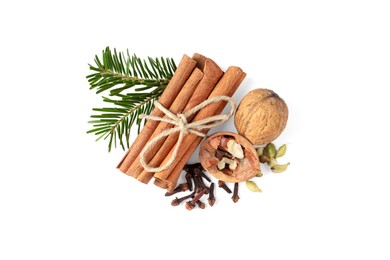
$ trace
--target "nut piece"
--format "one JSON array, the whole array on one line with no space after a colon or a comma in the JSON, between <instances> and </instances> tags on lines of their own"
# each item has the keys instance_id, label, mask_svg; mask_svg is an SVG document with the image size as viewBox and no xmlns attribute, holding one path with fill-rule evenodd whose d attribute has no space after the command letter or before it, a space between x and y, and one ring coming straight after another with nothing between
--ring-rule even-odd
<instances>
[{"instance_id":1,"label":"nut piece","mask_svg":"<svg viewBox=\"0 0 390 260\"><path fill-rule=\"evenodd\" d=\"M244 137L234 133L228 132L218 132L205 139L200 146L200 161L204 169L219 180L226 182L241 182L252 178L257 174L261 172L259 158L255 149L251 143Z\"/></svg>"},{"instance_id":2,"label":"nut piece","mask_svg":"<svg viewBox=\"0 0 390 260\"><path fill-rule=\"evenodd\" d=\"M264 145L270 143L278 137L286 127L288 116L288 108L284 100L271 90L265 89L256 89L249 92L241 101L237 109L234 119L234 123L238 133L245 137L255 145Z\"/></svg>"},{"instance_id":3,"label":"nut piece","mask_svg":"<svg viewBox=\"0 0 390 260\"><path fill-rule=\"evenodd\" d=\"M239 159L243 159L244 157L243 149L242 149L241 145L237 143L234 139L227 141L227 151L235 157Z\"/></svg>"},{"instance_id":4,"label":"nut piece","mask_svg":"<svg viewBox=\"0 0 390 260\"><path fill-rule=\"evenodd\" d=\"M218 162L217 166L218 170L223 170L225 167L227 163L229 168L231 170L235 170L237 167L237 160L233 159L229 159L225 157L224 157Z\"/></svg>"},{"instance_id":5,"label":"nut piece","mask_svg":"<svg viewBox=\"0 0 390 260\"><path fill-rule=\"evenodd\" d=\"M232 157L233 158L243 159L244 156L243 151L241 145L237 143L234 139L228 136L224 136L216 138L210 143L211 145L215 144L215 139L220 141L219 142L218 148L222 151L229 153L230 157L228 155L228 158Z\"/></svg>"}]
</instances>

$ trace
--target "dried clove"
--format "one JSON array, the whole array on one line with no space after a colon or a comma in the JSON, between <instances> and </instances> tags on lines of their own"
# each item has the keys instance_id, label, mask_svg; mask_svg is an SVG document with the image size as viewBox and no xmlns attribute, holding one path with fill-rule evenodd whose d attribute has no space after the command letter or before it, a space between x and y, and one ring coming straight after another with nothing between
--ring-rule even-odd
<instances>
[{"instance_id":1,"label":"dried clove","mask_svg":"<svg viewBox=\"0 0 390 260\"><path fill-rule=\"evenodd\" d=\"M217 149L215 152L215 157L219 160L223 160L221 159L225 157L229 159L234 159L234 158L231 154L220 149Z\"/></svg>"},{"instance_id":2,"label":"dried clove","mask_svg":"<svg viewBox=\"0 0 390 260\"><path fill-rule=\"evenodd\" d=\"M208 202L211 207L215 204L216 199L214 195L214 183L211 183L209 190L209 193Z\"/></svg>"},{"instance_id":3,"label":"dried clove","mask_svg":"<svg viewBox=\"0 0 390 260\"><path fill-rule=\"evenodd\" d=\"M198 192L200 193L197 193L193 199L190 201L185 203L187 204L185 206L187 210L192 210L195 206L195 205L200 198L202 197L204 193L202 192Z\"/></svg>"},{"instance_id":4,"label":"dried clove","mask_svg":"<svg viewBox=\"0 0 390 260\"><path fill-rule=\"evenodd\" d=\"M234 189L232 199L234 203L238 202L239 198L240 199L238 195L238 192L239 184L237 181L234 185Z\"/></svg>"},{"instance_id":5,"label":"dried clove","mask_svg":"<svg viewBox=\"0 0 390 260\"><path fill-rule=\"evenodd\" d=\"M202 177L208 181L209 182L211 182L211 180L201 169L201 177Z\"/></svg>"},{"instance_id":6,"label":"dried clove","mask_svg":"<svg viewBox=\"0 0 390 260\"><path fill-rule=\"evenodd\" d=\"M200 200L203 195L208 194L207 201L211 208L215 205L216 199L214 195L216 183L211 181L211 180L205 173L203 168L199 162L195 164L186 165L185 168L186 173L185 176L186 182L179 184L171 193L167 192L165 196L170 196L176 193L189 190L193 193L180 198L176 197L171 203L172 206L177 206L183 202L187 200L184 207L188 210L191 210L197 206L203 210L206 206L204 202ZM235 182L233 192L227 185L224 181L218 179L218 186L223 189L229 194L233 193L231 198L234 203L237 203L240 198L238 194L239 188L239 182ZM206 185L204 179L206 179L211 185Z\"/></svg>"},{"instance_id":7,"label":"dried clove","mask_svg":"<svg viewBox=\"0 0 390 260\"><path fill-rule=\"evenodd\" d=\"M227 187L226 183L220 180L218 180L218 186L226 191L227 193L231 194L232 192L228 186Z\"/></svg>"},{"instance_id":8,"label":"dried clove","mask_svg":"<svg viewBox=\"0 0 390 260\"><path fill-rule=\"evenodd\" d=\"M193 169L198 168L202 170L203 170L203 168L201 164L200 163L196 163L194 164L186 164L184 168L185 171L190 172L193 170Z\"/></svg>"},{"instance_id":9,"label":"dried clove","mask_svg":"<svg viewBox=\"0 0 390 260\"><path fill-rule=\"evenodd\" d=\"M204 209L205 207L205 203L203 203L203 202L199 200L196 202L199 208Z\"/></svg>"},{"instance_id":10,"label":"dried clove","mask_svg":"<svg viewBox=\"0 0 390 260\"><path fill-rule=\"evenodd\" d=\"M171 196L179 192L182 192L188 190L188 188L189 188L187 183L181 183L183 184L179 184L172 192L167 192L166 191L165 196Z\"/></svg>"},{"instance_id":11,"label":"dried clove","mask_svg":"<svg viewBox=\"0 0 390 260\"><path fill-rule=\"evenodd\" d=\"M196 163L194 164L189 164L185 165L184 170L188 173L190 173L192 177L197 174L199 175L205 179L209 182L211 182L211 180L204 172L204 170L201 164L200 163Z\"/></svg>"},{"instance_id":12,"label":"dried clove","mask_svg":"<svg viewBox=\"0 0 390 260\"><path fill-rule=\"evenodd\" d=\"M191 192L193 190L193 186L192 177L191 173L187 172L185 176L188 187L188 188Z\"/></svg>"},{"instance_id":13,"label":"dried clove","mask_svg":"<svg viewBox=\"0 0 390 260\"><path fill-rule=\"evenodd\" d=\"M203 181L202 177L202 173L204 173L200 170L202 169L196 168L192 171L194 172L194 176L193 177L195 185L195 189L197 192L201 192L202 191L206 194L210 193L209 192L209 189L205 184Z\"/></svg>"},{"instance_id":14,"label":"dried clove","mask_svg":"<svg viewBox=\"0 0 390 260\"><path fill-rule=\"evenodd\" d=\"M200 176L195 175L194 177L193 175L193 178L195 186L195 191L198 193L202 191L203 189L204 183L202 181Z\"/></svg>"},{"instance_id":15,"label":"dried clove","mask_svg":"<svg viewBox=\"0 0 390 260\"><path fill-rule=\"evenodd\" d=\"M176 197L171 203L172 206L177 206L182 202L186 200L191 198L191 197L195 195L195 192L192 193L186 196L179 198Z\"/></svg>"}]
</instances>

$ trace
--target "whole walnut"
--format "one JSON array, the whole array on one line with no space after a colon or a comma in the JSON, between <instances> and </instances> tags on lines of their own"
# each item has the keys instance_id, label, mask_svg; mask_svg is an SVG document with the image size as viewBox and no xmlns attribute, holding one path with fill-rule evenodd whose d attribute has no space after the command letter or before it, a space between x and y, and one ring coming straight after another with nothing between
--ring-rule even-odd
<instances>
[{"instance_id":1,"label":"whole walnut","mask_svg":"<svg viewBox=\"0 0 390 260\"><path fill-rule=\"evenodd\" d=\"M284 100L271 90L267 89L256 89L249 92L241 101L237 109L234 119L234 123L237 130L240 135L244 136L255 145L263 145L273 142L282 132L286 126L288 118L288 108Z\"/></svg>"}]
</instances>

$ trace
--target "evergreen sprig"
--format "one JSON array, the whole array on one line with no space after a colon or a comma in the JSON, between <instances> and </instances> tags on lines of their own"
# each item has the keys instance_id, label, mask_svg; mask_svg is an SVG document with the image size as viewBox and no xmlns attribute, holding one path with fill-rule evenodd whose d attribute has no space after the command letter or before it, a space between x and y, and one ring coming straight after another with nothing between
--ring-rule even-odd
<instances>
[{"instance_id":1,"label":"evergreen sprig","mask_svg":"<svg viewBox=\"0 0 390 260\"><path fill-rule=\"evenodd\" d=\"M95 72L87 76L91 89L96 89L96 93L98 94L109 90L109 97L103 96L103 101L111 105L109 107L97 108L92 109L99 114L90 115L93 120L89 121L94 127L86 133L92 133L98 136L97 140L104 139L109 139L108 149L111 151L113 144L116 148L118 143L124 149L129 148L130 131L135 122L139 131L143 121L137 117L141 114L150 114L154 107L153 102L159 98L172 77L176 67L174 60L170 58L155 58L141 59L134 54L130 55L128 49L126 53L113 51L108 47L103 51L101 61L97 55L95 57L95 65L89 64L89 69ZM137 88L132 88L135 86L141 86Z\"/></svg>"}]
</instances>

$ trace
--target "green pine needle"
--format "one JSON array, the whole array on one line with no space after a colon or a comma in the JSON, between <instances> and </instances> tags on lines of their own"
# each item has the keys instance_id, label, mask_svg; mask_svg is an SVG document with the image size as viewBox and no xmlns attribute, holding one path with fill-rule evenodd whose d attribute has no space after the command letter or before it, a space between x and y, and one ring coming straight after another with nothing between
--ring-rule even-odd
<instances>
[{"instance_id":1,"label":"green pine needle","mask_svg":"<svg viewBox=\"0 0 390 260\"><path fill-rule=\"evenodd\" d=\"M130 130L135 123L138 127L138 133L145 121L138 118L140 114L150 114L154 107L154 102L159 98L172 77L176 67L174 60L170 58L148 58L147 60L138 58L135 54L130 55L128 51L126 53L114 51L112 52L108 46L102 53L102 58L95 56L95 65L89 65L90 70L94 72L86 77L90 85L90 89L96 90L96 95L109 90L109 97L103 96L103 101L111 106L100 108L92 108L97 114L91 115L92 120L88 122L92 124L92 129L87 132L98 136L97 140L103 139L109 142L108 147L109 151L118 144L124 149L129 148Z\"/></svg>"}]
</instances>

